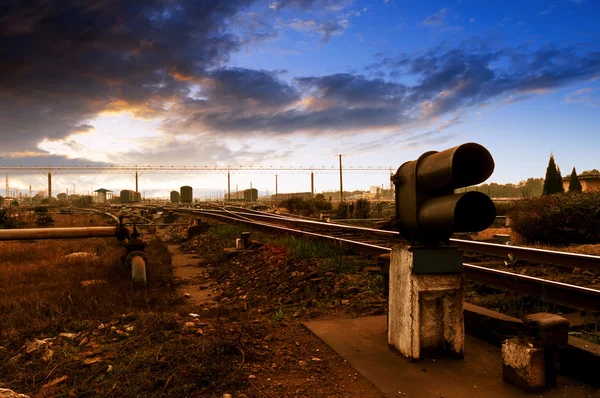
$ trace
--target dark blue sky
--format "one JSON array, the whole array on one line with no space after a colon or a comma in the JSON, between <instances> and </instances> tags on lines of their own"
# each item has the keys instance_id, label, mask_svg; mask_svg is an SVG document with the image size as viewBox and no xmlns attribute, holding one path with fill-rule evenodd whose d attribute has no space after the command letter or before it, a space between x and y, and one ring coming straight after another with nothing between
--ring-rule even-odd
<instances>
[{"instance_id":1,"label":"dark blue sky","mask_svg":"<svg viewBox=\"0 0 600 398\"><path fill-rule=\"evenodd\" d=\"M397 166L427 150L441 149L474 140L488 147L497 162L492 181L513 182L543 175L551 151L565 175L575 166L579 172L598 167L600 119L600 2L591 0L521 1L288 0L272 1L163 0L106 2L88 5L70 0L49 5L42 0L24 5L17 1L0 6L0 57L6 61L0 67L0 135L10 138L0 154L6 164L77 162L213 165L217 164L334 165L334 154L345 153L345 165ZM381 182L357 176L349 188L387 183L386 176L377 177ZM257 177L255 184L271 185L270 177ZM200 177L198 185L220 184ZM163 183L159 178L152 182L157 189ZM290 184L287 190L303 190ZM322 190L330 185L324 177Z\"/></svg>"}]
</instances>

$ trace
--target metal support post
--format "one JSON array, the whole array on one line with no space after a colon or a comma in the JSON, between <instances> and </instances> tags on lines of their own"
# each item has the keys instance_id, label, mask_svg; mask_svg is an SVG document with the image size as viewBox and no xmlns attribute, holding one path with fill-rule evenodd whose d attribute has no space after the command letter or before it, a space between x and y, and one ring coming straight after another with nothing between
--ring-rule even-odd
<instances>
[{"instance_id":1,"label":"metal support post","mask_svg":"<svg viewBox=\"0 0 600 398\"><path fill-rule=\"evenodd\" d=\"M311 197L314 197L314 172L311 172Z\"/></svg>"},{"instance_id":2,"label":"metal support post","mask_svg":"<svg viewBox=\"0 0 600 398\"><path fill-rule=\"evenodd\" d=\"M342 154L339 154L339 162L340 180L340 201L343 202L344 200L343 187L342 168Z\"/></svg>"},{"instance_id":3,"label":"metal support post","mask_svg":"<svg viewBox=\"0 0 600 398\"><path fill-rule=\"evenodd\" d=\"M51 176L51 172L48 172L48 198L51 198L52 196L52 185Z\"/></svg>"}]
</instances>

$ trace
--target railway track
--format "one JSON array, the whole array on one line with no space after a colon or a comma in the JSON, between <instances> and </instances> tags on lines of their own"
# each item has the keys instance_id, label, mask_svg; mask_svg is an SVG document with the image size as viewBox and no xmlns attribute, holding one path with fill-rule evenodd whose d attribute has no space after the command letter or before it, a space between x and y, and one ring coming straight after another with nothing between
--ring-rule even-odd
<instances>
[{"instance_id":1,"label":"railway track","mask_svg":"<svg viewBox=\"0 0 600 398\"><path fill-rule=\"evenodd\" d=\"M390 254L392 245L399 243L399 234L396 232L295 218L236 207L214 207L209 209L168 208L169 211L200 215L227 222L242 223L258 228L299 236L323 240L346 247L358 252L374 255ZM471 263L465 262L464 267L466 279L500 289L512 290L524 294L536 295L547 302L575 309L583 309L596 311L600 309L600 290L545 279L496 269ZM463 240L452 239L451 243L466 251L507 258L509 254L516 259L573 268L600 269L600 257L594 256L552 251Z\"/></svg>"}]
</instances>

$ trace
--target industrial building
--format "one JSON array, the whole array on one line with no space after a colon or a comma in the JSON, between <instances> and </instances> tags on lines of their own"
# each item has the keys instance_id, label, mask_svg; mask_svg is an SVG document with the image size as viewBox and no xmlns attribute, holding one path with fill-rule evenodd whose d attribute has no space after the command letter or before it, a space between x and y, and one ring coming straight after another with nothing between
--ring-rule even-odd
<instances>
[{"instance_id":1,"label":"industrial building","mask_svg":"<svg viewBox=\"0 0 600 398\"><path fill-rule=\"evenodd\" d=\"M107 202L107 193L112 193L112 191L105 189L101 188L94 191L96 194L94 199L95 203L102 204L108 203Z\"/></svg>"},{"instance_id":2,"label":"industrial building","mask_svg":"<svg viewBox=\"0 0 600 398\"><path fill-rule=\"evenodd\" d=\"M293 198L300 198L306 200L312 199L315 196L310 192L298 192L296 193L280 193L276 195L272 195L271 194L270 199L274 201L277 200L277 201L281 201Z\"/></svg>"},{"instance_id":3,"label":"industrial building","mask_svg":"<svg viewBox=\"0 0 600 398\"><path fill-rule=\"evenodd\" d=\"M182 203L188 204L192 203L193 199L193 190L191 186L182 186L180 189L180 196L179 198Z\"/></svg>"},{"instance_id":4,"label":"industrial building","mask_svg":"<svg viewBox=\"0 0 600 398\"><path fill-rule=\"evenodd\" d=\"M254 189L248 189L241 191L236 192L232 192L229 197L229 194L224 194L224 201L230 200L234 201L255 202L258 200L258 190L253 188Z\"/></svg>"}]
</instances>

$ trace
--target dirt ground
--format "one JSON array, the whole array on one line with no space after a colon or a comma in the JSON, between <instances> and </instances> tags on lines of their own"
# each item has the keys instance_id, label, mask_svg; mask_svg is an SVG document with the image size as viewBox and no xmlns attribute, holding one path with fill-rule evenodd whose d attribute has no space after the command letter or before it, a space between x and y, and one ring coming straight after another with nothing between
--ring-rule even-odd
<instances>
[{"instance_id":1,"label":"dirt ground","mask_svg":"<svg viewBox=\"0 0 600 398\"><path fill-rule=\"evenodd\" d=\"M308 243L296 238L271 236L250 230L256 242L242 254L229 251L245 227L212 224L207 232L191 238L187 237L187 227L168 228L162 241L152 234L141 235L148 243L148 288L132 287L129 270L119 262L124 249L113 239L23 242L0 242L0 312L4 315L0 327L0 386L34 397L164 396L217 397L229 394L236 397L383 397L381 393L301 324L306 320L356 317L383 314L386 310L382 276L371 270L377 263L373 258L351 255L340 250ZM182 295L185 282L174 279L166 244L180 244L183 251L192 255L199 266L206 267L202 289L209 289L212 300L196 305ZM96 258L65 262L64 255L81 251L96 253ZM72 223L90 223L90 215ZM43 263L38 262L38 252L46 253ZM506 230L484 231L483 236ZM71 223L67 218L60 225ZM189 217L190 225L197 220Z\"/></svg>"},{"instance_id":2,"label":"dirt ground","mask_svg":"<svg viewBox=\"0 0 600 398\"><path fill-rule=\"evenodd\" d=\"M198 262L209 265L209 283L215 299L209 305L194 306L176 291L180 281L172 280L170 257L163 242L150 235L142 236L148 243L148 286L145 290L131 285L129 271L119 263L123 250L114 239L46 241L0 242L1 263L0 308L4 318L0 326L0 386L34 397L127 396L177 396L219 397L227 393L235 397L382 397L381 393L303 326L302 320L333 316L357 316L383 312L385 308L377 278L361 269L355 259L340 253L336 263L326 263L316 258L308 258L272 244L257 245L238 257L223 256L223 247L232 245L239 231L210 231L190 240L182 240L186 227L170 232L171 242L181 242L186 252L197 254ZM74 252L88 252L97 256L66 261L64 255ZM41 265L35 261L38 252L47 252L47 258ZM334 274L331 267L348 267L344 274Z\"/></svg>"}]
</instances>

